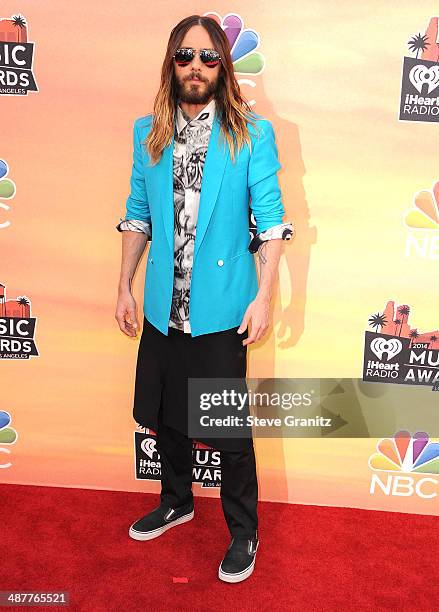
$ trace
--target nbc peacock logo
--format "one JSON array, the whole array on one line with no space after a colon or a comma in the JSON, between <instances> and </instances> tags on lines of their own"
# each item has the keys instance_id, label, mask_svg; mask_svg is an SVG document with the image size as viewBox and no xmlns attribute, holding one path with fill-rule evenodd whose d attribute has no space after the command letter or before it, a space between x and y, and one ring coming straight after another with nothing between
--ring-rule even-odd
<instances>
[{"instance_id":1,"label":"nbc peacock logo","mask_svg":"<svg viewBox=\"0 0 439 612\"><path fill-rule=\"evenodd\" d=\"M435 260L439 259L439 180L433 184L431 189L422 189L414 194L412 207L405 211L403 218L404 224L409 231L406 238L405 255L408 257L413 256Z\"/></svg>"},{"instance_id":2,"label":"nbc peacock logo","mask_svg":"<svg viewBox=\"0 0 439 612\"><path fill-rule=\"evenodd\" d=\"M11 416L7 411L0 410L0 453L7 454L9 455L11 451L3 445L10 445L15 444L18 436L16 430L9 426L11 422ZM8 461L9 462L4 463L0 461L0 468L6 468L11 467L12 463Z\"/></svg>"},{"instance_id":3,"label":"nbc peacock logo","mask_svg":"<svg viewBox=\"0 0 439 612\"><path fill-rule=\"evenodd\" d=\"M9 172L9 167L5 160L0 159L0 209L8 211L10 208L10 206L1 200L9 199L13 198L16 192L16 187L14 182L9 178L7 176ZM3 223L0 219L0 229L4 229L12 224L9 220L3 221Z\"/></svg>"},{"instance_id":4,"label":"nbc peacock logo","mask_svg":"<svg viewBox=\"0 0 439 612\"><path fill-rule=\"evenodd\" d=\"M404 218L405 225L409 228L432 230L439 230L439 210L438 206L439 192L439 181L436 181L433 185L431 190L424 189L416 193L414 197L413 206L405 213Z\"/></svg>"},{"instance_id":5,"label":"nbc peacock logo","mask_svg":"<svg viewBox=\"0 0 439 612\"><path fill-rule=\"evenodd\" d=\"M260 42L260 36L255 30L244 27L244 20L239 14L233 13L229 13L222 17L215 11L205 12L203 16L209 17L215 20L225 32L229 42L234 71L237 75L237 80L239 85L246 85L252 88L256 87L256 83L252 78L262 73L265 66L265 59L262 53L258 49ZM256 100L252 99L247 101L252 107L256 102ZM240 77L241 74L246 76Z\"/></svg>"},{"instance_id":6,"label":"nbc peacock logo","mask_svg":"<svg viewBox=\"0 0 439 612\"><path fill-rule=\"evenodd\" d=\"M406 497L416 495L425 499L436 498L439 481L439 443L431 441L427 432L419 431L412 435L409 431L401 430L396 432L393 438L383 438L377 442L377 452L371 455L369 459L369 466L373 471L369 493L374 494L378 491L389 496L402 496Z\"/></svg>"}]
</instances>

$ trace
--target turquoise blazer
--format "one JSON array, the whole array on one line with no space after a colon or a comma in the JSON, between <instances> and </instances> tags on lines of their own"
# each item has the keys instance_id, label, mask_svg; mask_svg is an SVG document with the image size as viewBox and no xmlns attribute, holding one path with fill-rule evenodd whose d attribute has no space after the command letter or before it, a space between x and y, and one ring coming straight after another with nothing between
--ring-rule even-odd
<instances>
[{"instance_id":1,"label":"turquoise blazer","mask_svg":"<svg viewBox=\"0 0 439 612\"><path fill-rule=\"evenodd\" d=\"M232 164L227 144L220 140L220 122L216 113L214 118L204 165L194 249L194 255L190 291L189 318L192 337L240 326L247 307L259 291L255 257L248 249L250 240L249 225L249 205L255 218L258 234L281 223L284 213L277 173L280 167L274 132L270 121L255 114L256 124L260 130L259 139L253 126L247 123L252 143L252 153L246 143ZM167 336L173 291L174 255L173 140L164 150L160 160L155 166L151 166L146 148L143 144L152 125L152 114L134 120L134 145L132 175L130 181L131 191L126 202L126 219L136 219L151 223L152 238L147 260L143 308L146 319Z\"/></svg>"}]
</instances>

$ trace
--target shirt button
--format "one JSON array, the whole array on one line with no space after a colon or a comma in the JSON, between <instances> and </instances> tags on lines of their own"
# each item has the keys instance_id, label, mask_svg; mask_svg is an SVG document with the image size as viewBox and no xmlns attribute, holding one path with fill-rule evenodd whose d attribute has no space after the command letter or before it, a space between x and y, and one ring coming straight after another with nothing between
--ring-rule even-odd
<instances>
[{"instance_id":1,"label":"shirt button","mask_svg":"<svg viewBox=\"0 0 439 612\"><path fill-rule=\"evenodd\" d=\"M224 262L222 259L220 259L217 261L217 265L219 266L223 266Z\"/></svg>"}]
</instances>

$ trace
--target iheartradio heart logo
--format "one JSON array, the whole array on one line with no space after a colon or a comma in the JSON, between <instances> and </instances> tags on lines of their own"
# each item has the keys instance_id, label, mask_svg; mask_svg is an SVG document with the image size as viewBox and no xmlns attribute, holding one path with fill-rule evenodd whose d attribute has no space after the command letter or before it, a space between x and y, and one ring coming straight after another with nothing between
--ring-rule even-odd
<instances>
[{"instance_id":1,"label":"iheartradio heart logo","mask_svg":"<svg viewBox=\"0 0 439 612\"><path fill-rule=\"evenodd\" d=\"M142 449L145 454L152 459L157 451L156 446L156 439L147 438L142 441L141 446Z\"/></svg>"},{"instance_id":2,"label":"iheartradio heart logo","mask_svg":"<svg viewBox=\"0 0 439 612\"><path fill-rule=\"evenodd\" d=\"M435 90L439 85L439 66L435 66L427 67L421 64L417 64L411 69L409 73L409 79L413 86L422 94L422 87L426 82L428 86L428 94Z\"/></svg>"},{"instance_id":3,"label":"iheartradio heart logo","mask_svg":"<svg viewBox=\"0 0 439 612\"><path fill-rule=\"evenodd\" d=\"M388 340L381 337L376 337L370 344L370 348L375 355L381 360L384 353L388 354L387 355L387 361L389 361L396 355L401 352L402 348L402 343L399 339L393 338Z\"/></svg>"}]
</instances>

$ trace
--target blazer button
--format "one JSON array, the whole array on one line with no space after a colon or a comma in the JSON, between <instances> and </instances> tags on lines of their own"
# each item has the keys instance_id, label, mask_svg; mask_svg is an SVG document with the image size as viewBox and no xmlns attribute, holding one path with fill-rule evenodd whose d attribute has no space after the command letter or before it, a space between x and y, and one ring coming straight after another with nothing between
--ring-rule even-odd
<instances>
[{"instance_id":1,"label":"blazer button","mask_svg":"<svg viewBox=\"0 0 439 612\"><path fill-rule=\"evenodd\" d=\"M217 261L217 265L219 266L223 266L224 262L222 259L220 259Z\"/></svg>"}]
</instances>

